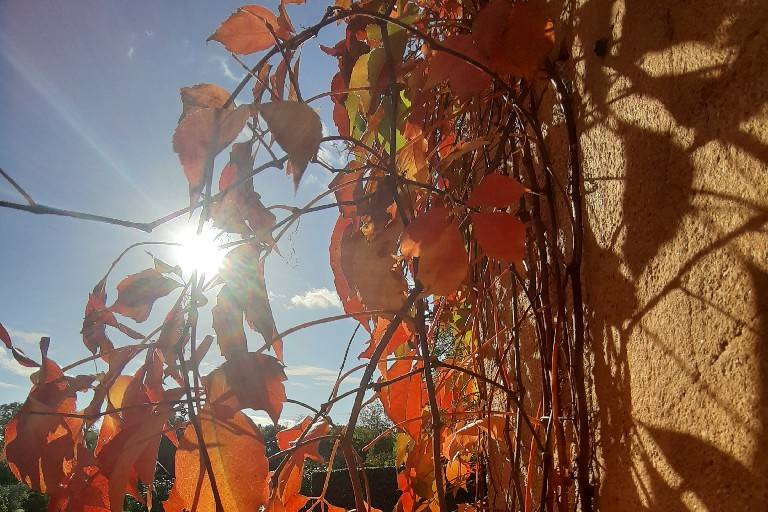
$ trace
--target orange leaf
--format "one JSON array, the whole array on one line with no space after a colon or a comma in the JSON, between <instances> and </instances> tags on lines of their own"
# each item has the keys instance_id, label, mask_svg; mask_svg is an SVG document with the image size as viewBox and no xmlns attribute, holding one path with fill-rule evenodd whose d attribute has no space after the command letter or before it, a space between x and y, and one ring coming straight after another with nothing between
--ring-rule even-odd
<instances>
[{"instance_id":1,"label":"orange leaf","mask_svg":"<svg viewBox=\"0 0 768 512\"><path fill-rule=\"evenodd\" d=\"M487 57L495 71L502 74L513 73L530 79L542 65L546 56L554 46L554 31L552 22L535 2L517 2L513 4L505 0L492 0L485 8L480 11L473 22L472 33L482 54Z\"/></svg>"},{"instance_id":2,"label":"orange leaf","mask_svg":"<svg viewBox=\"0 0 768 512\"><path fill-rule=\"evenodd\" d=\"M44 356L43 367L37 375L36 382L27 399L18 412L6 425L4 456L12 473L23 483L32 489L42 493L56 493L70 473L76 454L76 448L81 439L82 419L60 416L56 413L69 414L75 413L76 401L76 388L71 385L72 381L64 376L59 366Z\"/></svg>"},{"instance_id":3,"label":"orange leaf","mask_svg":"<svg viewBox=\"0 0 768 512\"><path fill-rule=\"evenodd\" d=\"M251 109L249 105L243 105L233 110L217 108L198 108L185 115L178 125L173 137L173 149L178 154L190 187L190 197L192 202L196 201L202 189L206 168L212 165L214 157L231 143L244 128L248 119L251 115Z\"/></svg>"},{"instance_id":4,"label":"orange leaf","mask_svg":"<svg viewBox=\"0 0 768 512\"><path fill-rule=\"evenodd\" d=\"M266 342L271 342L277 356L282 360L282 340L274 340L278 333L275 324L267 293L264 275L264 263L259 257L260 252L258 248L249 244L244 244L229 252L225 257L219 275L231 291L232 297L245 313L245 317L250 327L260 333Z\"/></svg>"},{"instance_id":5,"label":"orange leaf","mask_svg":"<svg viewBox=\"0 0 768 512\"><path fill-rule=\"evenodd\" d=\"M266 411L272 420L276 423L281 413L286 397L283 383L286 379L283 367L278 360L271 356L257 353L247 353L226 362L206 376L204 380L208 393L207 397L209 402L218 406L225 406L237 411L246 408Z\"/></svg>"},{"instance_id":6,"label":"orange leaf","mask_svg":"<svg viewBox=\"0 0 768 512\"><path fill-rule=\"evenodd\" d=\"M413 334L404 322L401 322L395 331L381 356L383 358L395 352L398 347L408 342ZM359 354L358 358L366 358L370 359L383 336L390 323L388 319L382 317L378 317L375 328L373 332L368 346L365 351Z\"/></svg>"},{"instance_id":7,"label":"orange leaf","mask_svg":"<svg viewBox=\"0 0 768 512\"><path fill-rule=\"evenodd\" d=\"M308 431L302 442L307 442L327 434L329 430L329 424L323 420L312 425L312 418L307 416L298 424L291 428L283 430L277 433L277 442L280 450L285 450L295 445L295 443L304 431ZM290 456L298 463L303 463L303 459L306 457L321 463L323 459L319 452L319 442L309 443L295 450Z\"/></svg>"},{"instance_id":8,"label":"orange leaf","mask_svg":"<svg viewBox=\"0 0 768 512\"><path fill-rule=\"evenodd\" d=\"M467 205L471 207L489 207L504 208L517 205L520 199L527 190L522 184L513 178L497 173L486 175L478 186L474 188L468 201Z\"/></svg>"},{"instance_id":9,"label":"orange leaf","mask_svg":"<svg viewBox=\"0 0 768 512\"><path fill-rule=\"evenodd\" d=\"M241 354L247 353L247 341L243 326L243 310L233 298L228 287L224 286L220 291L217 297L217 305L212 309L213 327L217 336L217 340L222 356L228 360Z\"/></svg>"},{"instance_id":10,"label":"orange leaf","mask_svg":"<svg viewBox=\"0 0 768 512\"><path fill-rule=\"evenodd\" d=\"M523 260L525 249L525 225L512 214L500 212L493 213L471 213L472 224L474 228L474 234L480 246L488 256L509 263L518 263Z\"/></svg>"},{"instance_id":11,"label":"orange leaf","mask_svg":"<svg viewBox=\"0 0 768 512\"><path fill-rule=\"evenodd\" d=\"M405 228L400 244L402 256L409 259L419 257L417 278L424 286L426 292L442 295L448 295L454 292L461 286L467 275L468 269L468 255L456 220L450 218L448 209L441 207L434 207L428 212L417 217Z\"/></svg>"},{"instance_id":12,"label":"orange leaf","mask_svg":"<svg viewBox=\"0 0 768 512\"><path fill-rule=\"evenodd\" d=\"M249 512L257 510L268 501L267 481L268 465L262 435L250 419L242 413L210 406L203 407L198 416L203 440L205 444L224 510L228 512ZM170 499L163 505L167 512L215 512L215 505L210 480L200 453L200 442L193 426L189 425L185 430L178 447L175 461L176 477Z\"/></svg>"},{"instance_id":13,"label":"orange leaf","mask_svg":"<svg viewBox=\"0 0 768 512\"><path fill-rule=\"evenodd\" d=\"M223 108L229 98L230 94L226 89L214 84L199 84L189 87L183 87L180 91L183 108L182 117L191 111L201 108ZM234 105L229 108L234 109Z\"/></svg>"},{"instance_id":14,"label":"orange leaf","mask_svg":"<svg viewBox=\"0 0 768 512\"><path fill-rule=\"evenodd\" d=\"M355 291L351 287L342 267L342 244L345 237L352 229L353 220L340 215L333 230L329 246L330 264L334 277L334 282L336 290L346 313L353 313L363 311L363 305ZM358 315L354 317L363 325L366 330L370 330L367 315Z\"/></svg>"},{"instance_id":15,"label":"orange leaf","mask_svg":"<svg viewBox=\"0 0 768 512\"><path fill-rule=\"evenodd\" d=\"M267 25L268 24L279 38L286 39L290 37L290 33L281 26L276 16L267 8L257 5L248 5L237 9L227 20L225 20L207 40L214 40L220 42L231 52L244 55L271 48L275 44L275 40Z\"/></svg>"},{"instance_id":16,"label":"orange leaf","mask_svg":"<svg viewBox=\"0 0 768 512\"><path fill-rule=\"evenodd\" d=\"M178 282L165 276L154 269L148 269L139 273L130 275L121 281L117 286L118 294L117 301L109 308L114 312L129 317L138 322L143 322L148 318L155 300L165 296L175 289L181 286Z\"/></svg>"},{"instance_id":17,"label":"orange leaf","mask_svg":"<svg viewBox=\"0 0 768 512\"><path fill-rule=\"evenodd\" d=\"M378 394L379 398L388 417L396 424L398 429L409 434L414 439L419 439L421 430L423 409L427 402L427 395L423 385L423 378L421 374L417 373L381 388ZM388 370L382 372L382 380L390 380L412 371L412 362L409 358L396 361Z\"/></svg>"},{"instance_id":18,"label":"orange leaf","mask_svg":"<svg viewBox=\"0 0 768 512\"><path fill-rule=\"evenodd\" d=\"M316 155L322 136L322 126L321 121L317 113L304 103L280 100L258 106L259 111L266 122L275 139L290 157L289 170L293 177L294 187L297 188L309 161Z\"/></svg>"}]
</instances>

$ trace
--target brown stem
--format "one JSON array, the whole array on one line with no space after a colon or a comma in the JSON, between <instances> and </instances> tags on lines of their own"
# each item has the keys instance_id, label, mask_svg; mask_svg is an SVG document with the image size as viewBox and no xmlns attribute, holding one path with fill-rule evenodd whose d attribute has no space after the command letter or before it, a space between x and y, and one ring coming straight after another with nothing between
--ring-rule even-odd
<instances>
[{"instance_id":1,"label":"brown stem","mask_svg":"<svg viewBox=\"0 0 768 512\"><path fill-rule=\"evenodd\" d=\"M433 381L431 359L429 351L424 313L425 307L423 299L416 304L416 324L418 331L419 344L423 366L423 374L429 400L432 428L432 453L435 484L439 507L442 512L448 512L445 494L445 487L441 455L441 441L442 421L440 415L440 411L437 401L435 386Z\"/></svg>"}]
</instances>

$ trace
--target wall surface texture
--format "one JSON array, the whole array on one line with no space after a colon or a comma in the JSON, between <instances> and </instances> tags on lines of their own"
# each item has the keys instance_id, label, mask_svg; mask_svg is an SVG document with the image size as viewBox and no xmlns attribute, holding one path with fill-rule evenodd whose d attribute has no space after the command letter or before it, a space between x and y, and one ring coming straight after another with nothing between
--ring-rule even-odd
<instances>
[{"instance_id":1,"label":"wall surface texture","mask_svg":"<svg viewBox=\"0 0 768 512\"><path fill-rule=\"evenodd\" d=\"M568 54L577 97L583 161L586 219L584 275L590 336L593 421L595 430L596 506L600 511L768 511L768 3L764 0L725 2L718 0L588 0L565 5L558 34Z\"/></svg>"}]
</instances>

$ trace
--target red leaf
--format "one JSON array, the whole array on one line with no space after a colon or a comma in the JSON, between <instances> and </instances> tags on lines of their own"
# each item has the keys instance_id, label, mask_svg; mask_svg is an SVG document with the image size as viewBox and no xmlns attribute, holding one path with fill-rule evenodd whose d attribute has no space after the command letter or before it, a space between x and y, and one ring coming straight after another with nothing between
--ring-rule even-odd
<instances>
[{"instance_id":1,"label":"red leaf","mask_svg":"<svg viewBox=\"0 0 768 512\"><path fill-rule=\"evenodd\" d=\"M234 110L227 110L219 108L198 108L185 115L176 128L173 139L173 149L178 154L189 184L191 202L195 202L203 188L206 168L212 165L214 157L231 143L244 128L248 119L251 115L250 105L243 105Z\"/></svg>"},{"instance_id":2,"label":"red leaf","mask_svg":"<svg viewBox=\"0 0 768 512\"><path fill-rule=\"evenodd\" d=\"M488 74L461 58L451 53L444 51L437 51L429 60L429 72L424 88L428 89L446 80L450 83L451 90L462 99L468 99L487 89L491 83L491 79ZM467 34L449 36L442 44L449 49L471 58L476 61L482 63L484 59L471 36Z\"/></svg>"},{"instance_id":3,"label":"red leaf","mask_svg":"<svg viewBox=\"0 0 768 512\"><path fill-rule=\"evenodd\" d=\"M472 33L482 54L487 57L494 70L501 74L513 73L530 79L542 65L546 56L553 49L555 36L552 22L536 2L517 2L513 4L505 0L493 0L480 11L473 22Z\"/></svg>"},{"instance_id":4,"label":"red leaf","mask_svg":"<svg viewBox=\"0 0 768 512\"><path fill-rule=\"evenodd\" d=\"M212 210L216 227L231 233L237 233L245 236L256 233L258 239L271 244L274 243L271 232L276 220L275 215L264 207L260 199L260 195L253 190L253 179L246 179L252 172L253 167L252 142L234 144L230 156L230 161L222 172L219 183L219 191L227 191L222 198L216 203Z\"/></svg>"},{"instance_id":5,"label":"red leaf","mask_svg":"<svg viewBox=\"0 0 768 512\"><path fill-rule=\"evenodd\" d=\"M409 259L419 257L417 278L424 286L427 293L446 295L453 293L463 284L468 272L468 255L456 220L450 218L448 209L441 207L434 207L426 213L415 218L404 230L400 245L402 255Z\"/></svg>"},{"instance_id":6,"label":"red leaf","mask_svg":"<svg viewBox=\"0 0 768 512\"><path fill-rule=\"evenodd\" d=\"M167 277L153 269L148 269L138 273L130 275L121 281L117 286L118 294L117 301L110 307L112 311L131 318L138 322L143 322L148 318L154 303L157 299L165 296L175 289L181 286L177 281Z\"/></svg>"},{"instance_id":7,"label":"red leaf","mask_svg":"<svg viewBox=\"0 0 768 512\"><path fill-rule=\"evenodd\" d=\"M488 207L505 208L511 206L516 206L520 199L527 190L522 184L513 178L497 173L486 175L478 186L474 188L468 201L467 205L471 207Z\"/></svg>"},{"instance_id":8,"label":"red leaf","mask_svg":"<svg viewBox=\"0 0 768 512\"><path fill-rule=\"evenodd\" d=\"M256 353L246 353L223 364L204 378L205 383L208 393L208 401L218 406L226 406L233 410L240 410L246 408L266 411L275 424L279 418L286 396L283 382L286 378L282 364L275 358L267 355Z\"/></svg>"},{"instance_id":9,"label":"red leaf","mask_svg":"<svg viewBox=\"0 0 768 512\"><path fill-rule=\"evenodd\" d=\"M6 346L9 349L13 348L12 340L11 339L10 335L4 326L0 322L0 338Z\"/></svg>"},{"instance_id":10,"label":"red leaf","mask_svg":"<svg viewBox=\"0 0 768 512\"><path fill-rule=\"evenodd\" d=\"M525 251L525 225L513 215L508 213L497 212L495 213L473 213L471 217L475 236L480 246L487 256L509 263L519 263L523 259Z\"/></svg>"},{"instance_id":11,"label":"red leaf","mask_svg":"<svg viewBox=\"0 0 768 512\"><path fill-rule=\"evenodd\" d=\"M237 9L231 16L220 25L213 35L209 36L208 41L214 40L220 42L231 52L243 55L249 54L270 48L275 45L275 40L267 25L268 24L279 38L286 39L292 35L284 26L281 26L276 16L267 8L257 5L249 5Z\"/></svg>"},{"instance_id":12,"label":"red leaf","mask_svg":"<svg viewBox=\"0 0 768 512\"><path fill-rule=\"evenodd\" d=\"M316 155L322 136L322 125L318 114L306 104L292 101L274 101L274 102L261 105L258 108L278 144L289 154L291 167L290 165L289 170L293 177L294 187L297 188L309 161Z\"/></svg>"}]
</instances>

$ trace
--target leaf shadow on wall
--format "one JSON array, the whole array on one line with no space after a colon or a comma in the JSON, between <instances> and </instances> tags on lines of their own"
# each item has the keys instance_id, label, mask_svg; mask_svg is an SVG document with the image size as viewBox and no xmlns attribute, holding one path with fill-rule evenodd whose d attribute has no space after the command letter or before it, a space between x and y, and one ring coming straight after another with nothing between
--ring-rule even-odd
<instances>
[{"instance_id":1,"label":"leaf shadow on wall","mask_svg":"<svg viewBox=\"0 0 768 512\"><path fill-rule=\"evenodd\" d=\"M690 302L703 304L715 314L727 315L741 305L723 302L685 289L686 275L699 268L706 257L717 251L737 252L734 244L740 237L765 232L768 216L766 208L726 193L696 189L697 150L713 143L744 154L758 163L751 169L732 169L718 160L715 164L725 183L730 177L753 183L749 172L762 173L768 163L768 145L744 126L768 104L768 91L761 86L768 78L768 67L764 66L768 19L768 4L752 0L725 7L721 2L705 1L694 4L672 0L634 1L590 0L566 4L565 45L577 38L585 51L573 58L582 64L583 102L591 107L578 119L582 132L598 125L619 139L625 165L623 174L604 169L609 176L585 177L586 189L602 186L601 180L621 180L623 187L621 202L622 218L607 246L599 243L587 216L585 255L587 300L599 301L599 308L588 317L588 334L594 360L592 375L596 402L593 426L601 457L596 463L599 485L598 510L689 510L691 506L709 510L762 510L768 497L768 301L768 274L744 258L739 261L751 279L751 289L757 300L758 316L746 326L757 339L752 359L758 362L756 387L760 430L754 436L753 462L749 467L718 447L694 435L641 423L633 417L633 386L648 386L647 382L634 382L628 358L628 345L638 332L673 360L684 379L687 374L699 393L731 415L738 397L724 396L720 390L708 388L675 351L677 341L644 331L643 318L672 292L684 292ZM717 207L738 209L743 222L714 238L698 251L681 256L679 271L649 297L635 285L667 243L678 237L684 219L706 213L698 211L694 201L703 194L718 200ZM647 63L671 48L721 46L736 55L725 64L713 64L675 75L648 69ZM633 95L641 96L663 113L651 127L635 122L646 113L634 112L623 117L616 115L616 104ZM657 465L661 458L674 475L674 486ZM611 40L615 24L621 24L621 40ZM607 52L601 57L593 50L598 41ZM615 85L621 83L629 84L617 94ZM728 322L741 323L735 314Z\"/></svg>"}]
</instances>

